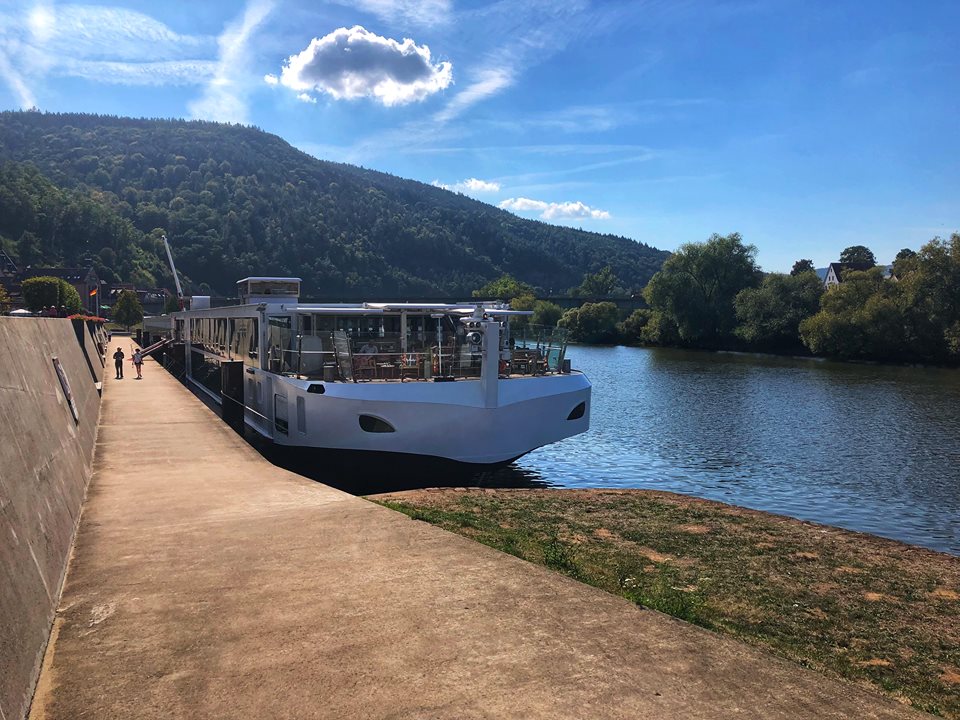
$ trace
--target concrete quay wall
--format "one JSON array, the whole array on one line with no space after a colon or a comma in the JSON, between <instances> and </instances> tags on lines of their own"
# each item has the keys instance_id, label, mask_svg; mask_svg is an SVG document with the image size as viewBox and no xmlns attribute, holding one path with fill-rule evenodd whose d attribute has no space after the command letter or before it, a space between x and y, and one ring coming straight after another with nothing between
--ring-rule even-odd
<instances>
[{"instance_id":1,"label":"concrete quay wall","mask_svg":"<svg viewBox=\"0 0 960 720\"><path fill-rule=\"evenodd\" d=\"M100 394L96 385L104 373L100 356L86 326L76 331L71 321L65 319L0 317L0 579L0 703L0 719L9 720L26 716L59 598L62 581L91 471L100 412ZM58 359L76 410L75 418L53 359Z\"/></svg>"}]
</instances>

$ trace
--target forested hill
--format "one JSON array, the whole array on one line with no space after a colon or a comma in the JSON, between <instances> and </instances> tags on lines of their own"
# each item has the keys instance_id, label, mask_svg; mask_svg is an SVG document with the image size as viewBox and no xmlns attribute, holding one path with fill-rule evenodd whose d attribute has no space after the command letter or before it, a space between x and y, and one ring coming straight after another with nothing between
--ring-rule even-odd
<instances>
[{"instance_id":1,"label":"forested hill","mask_svg":"<svg viewBox=\"0 0 960 720\"><path fill-rule=\"evenodd\" d=\"M253 128L204 122L130 119L92 115L4 112L0 114L0 234L6 250L20 263L78 265L89 257L103 277L170 286L158 237L165 231L174 249L178 268L196 285L207 283L215 292L232 295L235 280L252 274L301 276L306 294L351 296L464 294L507 272L544 291L562 292L581 283L584 274L611 264L623 288L642 288L668 254L626 238L581 231L520 218L489 205L432 186L357 167L314 159L277 137Z\"/></svg>"}]
</instances>

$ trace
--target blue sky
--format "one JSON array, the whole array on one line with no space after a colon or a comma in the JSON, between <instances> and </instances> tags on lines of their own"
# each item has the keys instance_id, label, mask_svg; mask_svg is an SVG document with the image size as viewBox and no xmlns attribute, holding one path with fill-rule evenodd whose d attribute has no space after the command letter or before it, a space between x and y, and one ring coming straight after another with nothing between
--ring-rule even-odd
<instances>
[{"instance_id":1,"label":"blue sky","mask_svg":"<svg viewBox=\"0 0 960 720\"><path fill-rule=\"evenodd\" d=\"M50 0L0 0L0 108L29 107L138 116L198 118L255 124L319 158L348 162L447 187L527 217L623 235L666 249L736 230L757 247L764 269L786 271L801 256L823 267L850 244L866 244L886 263L899 250L960 229L960 61L955 50L960 1L849 2L652 0L646 1L533 0L486 3L451 0L340 0L332 2L279 0L70 3Z\"/></svg>"}]
</instances>

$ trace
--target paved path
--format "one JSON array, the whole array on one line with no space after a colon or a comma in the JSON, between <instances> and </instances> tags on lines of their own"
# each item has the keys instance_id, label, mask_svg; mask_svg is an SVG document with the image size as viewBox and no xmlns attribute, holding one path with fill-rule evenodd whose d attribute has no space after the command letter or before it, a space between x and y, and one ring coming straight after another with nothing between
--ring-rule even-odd
<instances>
[{"instance_id":1,"label":"paved path","mask_svg":"<svg viewBox=\"0 0 960 720\"><path fill-rule=\"evenodd\" d=\"M153 361L145 363L144 380L108 378L93 478L33 714L37 718L591 718L920 718L904 707L853 686L831 681L731 640L674 620L478 544L271 466Z\"/></svg>"}]
</instances>

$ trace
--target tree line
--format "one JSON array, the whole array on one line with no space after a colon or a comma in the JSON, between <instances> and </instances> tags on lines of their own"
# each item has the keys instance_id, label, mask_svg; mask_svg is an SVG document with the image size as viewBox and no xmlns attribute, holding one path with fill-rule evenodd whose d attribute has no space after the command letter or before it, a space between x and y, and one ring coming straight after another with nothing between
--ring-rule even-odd
<instances>
[{"instance_id":1,"label":"tree line","mask_svg":"<svg viewBox=\"0 0 960 720\"><path fill-rule=\"evenodd\" d=\"M906 248L900 251L889 268L877 266L874 254L865 246L848 247L840 255L841 283L827 290L809 258L796 261L790 273L763 273L756 263L756 247L744 243L740 234L714 235L705 242L683 245L667 260L642 291L648 306L622 318L615 303L599 300L564 312L558 321L574 341L590 343L616 343L816 355L842 359L941 364L960 364L960 233L945 239L936 237L917 250ZM599 279L587 274L581 287L591 285Z\"/></svg>"}]
</instances>

